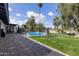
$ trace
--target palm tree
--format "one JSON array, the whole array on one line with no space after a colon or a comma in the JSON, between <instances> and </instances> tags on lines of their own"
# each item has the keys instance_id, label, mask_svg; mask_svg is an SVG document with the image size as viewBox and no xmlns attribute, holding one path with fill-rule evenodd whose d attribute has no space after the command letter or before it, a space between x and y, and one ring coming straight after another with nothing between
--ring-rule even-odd
<instances>
[{"instance_id":1,"label":"palm tree","mask_svg":"<svg viewBox=\"0 0 79 59\"><path fill-rule=\"evenodd\" d=\"M41 21L40 16L42 6L42 3L38 3L39 11L39 18Z\"/></svg>"},{"instance_id":2,"label":"palm tree","mask_svg":"<svg viewBox=\"0 0 79 59\"><path fill-rule=\"evenodd\" d=\"M42 3L38 3L39 11L39 20L41 21L40 15L42 6ZM39 21L39 23L40 23L40 22ZM40 32L40 29L39 30Z\"/></svg>"}]
</instances>

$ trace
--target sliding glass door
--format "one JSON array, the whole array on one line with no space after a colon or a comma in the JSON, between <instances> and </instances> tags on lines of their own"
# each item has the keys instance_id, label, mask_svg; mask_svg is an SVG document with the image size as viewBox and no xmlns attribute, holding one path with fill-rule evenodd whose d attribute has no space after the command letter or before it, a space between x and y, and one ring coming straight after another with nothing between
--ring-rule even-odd
<instances>
[{"instance_id":1,"label":"sliding glass door","mask_svg":"<svg viewBox=\"0 0 79 59\"><path fill-rule=\"evenodd\" d=\"M1 21L0 23L0 38L1 36Z\"/></svg>"}]
</instances>

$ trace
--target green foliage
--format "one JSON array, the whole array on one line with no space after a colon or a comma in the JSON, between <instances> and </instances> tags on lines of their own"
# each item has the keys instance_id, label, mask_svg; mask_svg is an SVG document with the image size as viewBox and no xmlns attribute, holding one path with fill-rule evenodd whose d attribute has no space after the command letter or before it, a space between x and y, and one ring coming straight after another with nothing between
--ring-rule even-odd
<instances>
[{"instance_id":1,"label":"green foliage","mask_svg":"<svg viewBox=\"0 0 79 59\"><path fill-rule=\"evenodd\" d=\"M66 30L70 29L73 30L71 29L75 30L76 28L79 33L79 4L75 3L69 4L71 3L60 3L62 4L58 4L58 10L57 8L59 15L59 16L61 19L61 23L62 27L61 25L62 31L63 29Z\"/></svg>"},{"instance_id":2,"label":"green foliage","mask_svg":"<svg viewBox=\"0 0 79 59\"><path fill-rule=\"evenodd\" d=\"M61 24L61 21L58 16L55 16L54 18L54 22L53 23L55 27L54 29L58 32L59 32Z\"/></svg>"},{"instance_id":3,"label":"green foliage","mask_svg":"<svg viewBox=\"0 0 79 59\"><path fill-rule=\"evenodd\" d=\"M26 26L29 31L35 31L35 29L34 29L36 25L34 17L32 17L34 16L30 17L26 23Z\"/></svg>"},{"instance_id":4,"label":"green foliage","mask_svg":"<svg viewBox=\"0 0 79 59\"><path fill-rule=\"evenodd\" d=\"M44 31L45 29L44 25L41 23L40 23L36 25L36 29L38 30L35 31Z\"/></svg>"},{"instance_id":5,"label":"green foliage","mask_svg":"<svg viewBox=\"0 0 79 59\"><path fill-rule=\"evenodd\" d=\"M44 28L43 24L39 23L41 24L37 24L35 23L35 19L32 15L32 17L30 17L26 23L25 25L24 23L24 29L25 27L26 31L44 31L45 27Z\"/></svg>"}]
</instances>

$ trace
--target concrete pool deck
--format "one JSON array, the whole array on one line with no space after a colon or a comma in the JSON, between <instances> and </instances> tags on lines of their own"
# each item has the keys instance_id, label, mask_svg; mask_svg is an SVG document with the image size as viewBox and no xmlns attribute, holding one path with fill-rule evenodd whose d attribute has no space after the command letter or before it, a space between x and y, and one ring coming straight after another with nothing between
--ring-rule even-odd
<instances>
[{"instance_id":1,"label":"concrete pool deck","mask_svg":"<svg viewBox=\"0 0 79 59\"><path fill-rule=\"evenodd\" d=\"M40 44L29 39L24 37L20 34L7 34L5 38L0 38L0 56L65 56L65 55L53 50L46 47Z\"/></svg>"}]
</instances>

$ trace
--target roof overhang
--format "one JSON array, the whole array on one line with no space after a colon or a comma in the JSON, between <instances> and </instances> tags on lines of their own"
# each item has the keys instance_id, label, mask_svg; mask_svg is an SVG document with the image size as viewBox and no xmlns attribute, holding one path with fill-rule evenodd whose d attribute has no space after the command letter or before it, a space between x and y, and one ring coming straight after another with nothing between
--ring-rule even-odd
<instances>
[{"instance_id":1,"label":"roof overhang","mask_svg":"<svg viewBox=\"0 0 79 59\"><path fill-rule=\"evenodd\" d=\"M0 20L3 21L7 26L9 23L9 17L8 4L6 3L2 3L4 4L3 8L0 8Z\"/></svg>"}]
</instances>

